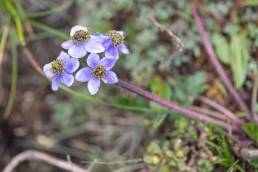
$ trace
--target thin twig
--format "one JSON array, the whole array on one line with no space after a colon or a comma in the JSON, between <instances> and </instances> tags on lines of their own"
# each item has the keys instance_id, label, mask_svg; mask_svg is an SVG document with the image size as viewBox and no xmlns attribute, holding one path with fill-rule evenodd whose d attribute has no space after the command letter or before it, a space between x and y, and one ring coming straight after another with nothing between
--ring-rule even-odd
<instances>
[{"instance_id":1,"label":"thin twig","mask_svg":"<svg viewBox=\"0 0 258 172\"><path fill-rule=\"evenodd\" d=\"M119 80L117 84L119 86L129 91L137 94L149 100L157 103L174 111L182 114L193 119L197 120L211 123L216 124L225 128L229 130L240 130L234 125L230 125L222 121L205 115L188 109L180 106L162 98L155 95L141 88L121 80Z\"/></svg>"},{"instance_id":2,"label":"thin twig","mask_svg":"<svg viewBox=\"0 0 258 172\"><path fill-rule=\"evenodd\" d=\"M224 83L226 87L231 95L236 101L239 105L242 110L245 111L250 117L250 112L247 106L241 97L233 86L230 80L219 61L218 60L218 59L210 42L209 42L205 28L201 19L199 16L195 5L192 2L191 6L192 10L192 14L194 18L194 20L197 26L200 33L200 37L209 56L209 58L211 62L215 68L219 76Z\"/></svg>"},{"instance_id":3,"label":"thin twig","mask_svg":"<svg viewBox=\"0 0 258 172\"><path fill-rule=\"evenodd\" d=\"M41 68L34 58L30 51L26 48L28 47L23 47L23 51L26 57L29 62L39 74L41 74L44 78L45 76Z\"/></svg>"},{"instance_id":4,"label":"thin twig","mask_svg":"<svg viewBox=\"0 0 258 172\"><path fill-rule=\"evenodd\" d=\"M91 172L94 166L96 165L97 161L98 160L94 160L89 166L87 170L89 171L87 172Z\"/></svg>"},{"instance_id":5,"label":"thin twig","mask_svg":"<svg viewBox=\"0 0 258 172\"><path fill-rule=\"evenodd\" d=\"M14 169L20 164L25 161L42 161L54 166L55 166L61 169L73 172L74 169L74 172L87 172L87 170L71 162L70 163L64 160L59 159L48 154L41 152L33 150L27 150L15 156L8 165L4 168L3 172L13 172ZM71 165L72 163L72 167Z\"/></svg>"},{"instance_id":6,"label":"thin twig","mask_svg":"<svg viewBox=\"0 0 258 172\"><path fill-rule=\"evenodd\" d=\"M228 118L222 114L218 112L214 111L204 108L203 108L196 106L192 106L189 108L200 113L209 115L210 116L214 117L220 120L227 122L228 120Z\"/></svg>"},{"instance_id":7,"label":"thin twig","mask_svg":"<svg viewBox=\"0 0 258 172\"><path fill-rule=\"evenodd\" d=\"M124 167L114 170L113 172L120 172L133 171L137 170L137 171L141 169L146 167L146 164L142 163L141 164L137 164Z\"/></svg>"},{"instance_id":8,"label":"thin twig","mask_svg":"<svg viewBox=\"0 0 258 172\"><path fill-rule=\"evenodd\" d=\"M71 171L74 172L76 172L74 168L74 166L71 160L71 159L70 155L65 156L67 157L67 161L71 167Z\"/></svg>"},{"instance_id":9,"label":"thin twig","mask_svg":"<svg viewBox=\"0 0 258 172\"><path fill-rule=\"evenodd\" d=\"M204 103L210 106L218 111L222 113L230 119L236 122L241 125L244 123L244 122L240 119L232 112L216 102L205 97L201 97L203 96L199 97L199 100Z\"/></svg>"},{"instance_id":10,"label":"thin twig","mask_svg":"<svg viewBox=\"0 0 258 172\"><path fill-rule=\"evenodd\" d=\"M153 16L149 16L149 18L153 23L156 27L157 27L163 32L167 33L169 35L176 47L176 50L180 52L183 50L184 46L183 42L180 40L178 36L177 36L171 31L166 27L158 22L157 21Z\"/></svg>"},{"instance_id":11,"label":"thin twig","mask_svg":"<svg viewBox=\"0 0 258 172\"><path fill-rule=\"evenodd\" d=\"M95 164L99 164L112 165L127 164L131 164L142 163L143 161L143 159L141 158L137 158L139 159L132 159L120 161L108 161L110 162L106 161L100 161L96 160L92 161L82 161L82 163L87 163L85 164L89 163L92 164L94 162Z\"/></svg>"},{"instance_id":12,"label":"thin twig","mask_svg":"<svg viewBox=\"0 0 258 172\"><path fill-rule=\"evenodd\" d=\"M253 160L258 158L258 151L257 149L241 148L237 146L234 146L233 148L234 152L245 160L248 161Z\"/></svg>"}]
</instances>

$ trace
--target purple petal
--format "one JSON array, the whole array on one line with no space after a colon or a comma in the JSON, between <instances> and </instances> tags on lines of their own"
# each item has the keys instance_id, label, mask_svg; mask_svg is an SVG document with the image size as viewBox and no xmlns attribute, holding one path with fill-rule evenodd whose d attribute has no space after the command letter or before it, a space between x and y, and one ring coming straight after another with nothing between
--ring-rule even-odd
<instances>
[{"instance_id":1,"label":"purple petal","mask_svg":"<svg viewBox=\"0 0 258 172\"><path fill-rule=\"evenodd\" d=\"M112 71L107 71L106 74L102 79L105 84L113 84L118 82L118 79L116 74Z\"/></svg>"},{"instance_id":2,"label":"purple petal","mask_svg":"<svg viewBox=\"0 0 258 172\"><path fill-rule=\"evenodd\" d=\"M95 35L92 34L91 37L91 39L89 40L94 41L100 43L104 42L103 41L103 35L101 34L95 33Z\"/></svg>"},{"instance_id":3,"label":"purple petal","mask_svg":"<svg viewBox=\"0 0 258 172\"><path fill-rule=\"evenodd\" d=\"M92 80L92 69L88 67L86 67L81 69L76 73L75 78L76 80L80 82L86 82L90 80L91 78Z\"/></svg>"},{"instance_id":4,"label":"purple petal","mask_svg":"<svg viewBox=\"0 0 258 172\"><path fill-rule=\"evenodd\" d=\"M51 78L55 76L55 75L52 70L51 63L47 63L49 64L44 65L43 70L45 74L48 78Z\"/></svg>"},{"instance_id":5,"label":"purple petal","mask_svg":"<svg viewBox=\"0 0 258 172\"><path fill-rule=\"evenodd\" d=\"M105 49L108 49L110 46L112 42L111 38L110 37L106 37L103 41L102 44Z\"/></svg>"},{"instance_id":6,"label":"purple petal","mask_svg":"<svg viewBox=\"0 0 258 172\"><path fill-rule=\"evenodd\" d=\"M126 45L124 44L120 44L118 47L119 51L123 53L124 54L129 54L129 51Z\"/></svg>"},{"instance_id":7,"label":"purple petal","mask_svg":"<svg viewBox=\"0 0 258 172\"><path fill-rule=\"evenodd\" d=\"M117 59L119 58L119 55L117 47L113 45L112 45L106 50L105 55L107 57Z\"/></svg>"},{"instance_id":8,"label":"purple petal","mask_svg":"<svg viewBox=\"0 0 258 172\"><path fill-rule=\"evenodd\" d=\"M91 95L95 95L98 91L100 86L100 79L93 77L90 81L89 79L88 85L88 89Z\"/></svg>"},{"instance_id":9,"label":"purple petal","mask_svg":"<svg viewBox=\"0 0 258 172\"><path fill-rule=\"evenodd\" d=\"M100 64L101 65L107 69L108 70L109 70L115 65L116 61L116 59L112 58L105 57L101 59Z\"/></svg>"},{"instance_id":10,"label":"purple petal","mask_svg":"<svg viewBox=\"0 0 258 172\"><path fill-rule=\"evenodd\" d=\"M72 45L73 47L73 41L72 40L68 40L68 41L63 42L61 45L62 48L67 49L69 49Z\"/></svg>"},{"instance_id":11,"label":"purple petal","mask_svg":"<svg viewBox=\"0 0 258 172\"><path fill-rule=\"evenodd\" d=\"M68 53L70 56L77 58L81 58L85 56L87 52L83 44L77 44L73 45L73 46L69 48Z\"/></svg>"},{"instance_id":12,"label":"purple petal","mask_svg":"<svg viewBox=\"0 0 258 172\"><path fill-rule=\"evenodd\" d=\"M54 76L52 80L51 87L53 91L57 91L61 82L61 75L58 75Z\"/></svg>"},{"instance_id":13,"label":"purple petal","mask_svg":"<svg viewBox=\"0 0 258 172\"><path fill-rule=\"evenodd\" d=\"M99 53L104 52L105 49L104 48L101 44L101 43L96 40L95 40L91 38L92 39L90 39L85 43L85 47L88 52L93 53Z\"/></svg>"},{"instance_id":14,"label":"purple petal","mask_svg":"<svg viewBox=\"0 0 258 172\"><path fill-rule=\"evenodd\" d=\"M66 52L62 51L61 51L58 57L60 59L61 59L64 64L64 68L67 73L72 73L77 70L79 66L79 62L78 59L74 58L70 58L70 57Z\"/></svg>"},{"instance_id":15,"label":"purple petal","mask_svg":"<svg viewBox=\"0 0 258 172\"><path fill-rule=\"evenodd\" d=\"M78 59L74 58L70 58L65 61L64 62L64 68L67 73L72 73L76 71L79 67L79 63L80 64Z\"/></svg>"},{"instance_id":16,"label":"purple petal","mask_svg":"<svg viewBox=\"0 0 258 172\"><path fill-rule=\"evenodd\" d=\"M64 73L61 78L61 81L65 86L69 87L73 84L74 80L74 79L73 75L66 73Z\"/></svg>"},{"instance_id":17,"label":"purple petal","mask_svg":"<svg viewBox=\"0 0 258 172\"><path fill-rule=\"evenodd\" d=\"M95 54L93 53L89 55L87 59L87 63L89 67L94 68L100 63L100 58L98 54Z\"/></svg>"},{"instance_id":18,"label":"purple petal","mask_svg":"<svg viewBox=\"0 0 258 172\"><path fill-rule=\"evenodd\" d=\"M64 63L65 61L70 59L70 56L65 52L63 51L62 50L58 56L58 58L62 60Z\"/></svg>"}]
</instances>

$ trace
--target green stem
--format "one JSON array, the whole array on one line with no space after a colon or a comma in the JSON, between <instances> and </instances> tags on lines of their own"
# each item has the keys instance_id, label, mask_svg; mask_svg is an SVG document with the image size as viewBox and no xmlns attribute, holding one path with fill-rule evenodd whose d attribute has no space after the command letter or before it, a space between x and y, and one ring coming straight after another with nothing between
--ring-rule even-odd
<instances>
[{"instance_id":1,"label":"green stem","mask_svg":"<svg viewBox=\"0 0 258 172\"><path fill-rule=\"evenodd\" d=\"M0 46L0 104L2 104L3 96L4 96L3 85L2 70L2 65L4 54L5 49L7 40L9 34L10 26L10 19L8 18L6 25L4 27L1 39Z\"/></svg>"},{"instance_id":2,"label":"green stem","mask_svg":"<svg viewBox=\"0 0 258 172\"><path fill-rule=\"evenodd\" d=\"M14 102L16 95L17 76L17 44L15 34L13 33L11 37L12 56L12 66L11 83L10 93L9 97L6 110L5 109L4 117L5 119L9 118L13 107Z\"/></svg>"}]
</instances>

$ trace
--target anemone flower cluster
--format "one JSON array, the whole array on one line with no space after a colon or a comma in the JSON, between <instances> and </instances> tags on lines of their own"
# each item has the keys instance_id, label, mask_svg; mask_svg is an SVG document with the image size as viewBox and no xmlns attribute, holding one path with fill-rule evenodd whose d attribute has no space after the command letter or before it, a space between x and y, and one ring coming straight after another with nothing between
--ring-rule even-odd
<instances>
[{"instance_id":1,"label":"anemone flower cluster","mask_svg":"<svg viewBox=\"0 0 258 172\"><path fill-rule=\"evenodd\" d=\"M85 27L78 25L72 27L70 33L70 39L62 43L61 46L63 49L67 50L67 53L63 51L59 54L57 58L48 64L44 65L43 70L45 74L51 81L51 87L53 91L57 91L59 89L60 83L67 87L71 87L75 80L82 83L87 83L88 89L91 95L95 95L99 90L101 82L102 81L106 84L114 84L118 82L117 74L111 70L118 60L120 54L128 54L129 52L128 48L124 43L124 35L122 31L118 31L112 30L106 33L107 34L93 33L91 34L89 30ZM83 61L87 63L88 66L84 66L81 64L85 64ZM81 69L78 68L81 66Z\"/></svg>"}]
</instances>

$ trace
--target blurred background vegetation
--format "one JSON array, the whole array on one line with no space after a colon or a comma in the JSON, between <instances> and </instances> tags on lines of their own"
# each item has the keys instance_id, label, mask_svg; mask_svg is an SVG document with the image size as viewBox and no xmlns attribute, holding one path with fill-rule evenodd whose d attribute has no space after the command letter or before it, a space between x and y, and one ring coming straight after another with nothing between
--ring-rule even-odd
<instances>
[{"instance_id":1,"label":"blurred background vegetation","mask_svg":"<svg viewBox=\"0 0 258 172\"><path fill-rule=\"evenodd\" d=\"M158 171L162 172L181 171L185 172L240 171L256 171L257 161L248 162L244 161L233 153L232 145L224 136L221 128L190 120L176 113L122 90L115 86L104 86L96 97L89 96L85 85L74 85L71 90L64 89L57 92L51 91L48 81L37 73L24 56L23 49L25 45L34 55L36 60L41 66L56 57L61 49L60 43L68 38L70 28L76 24L87 26L90 30L104 33L111 29L122 30L126 33L126 42L130 49L130 55L120 57L119 63L115 68L120 78L146 88L167 99L188 107L203 106L197 99L200 95L204 95L222 104L231 110L236 111L237 107L230 99L227 92L208 59L205 51L200 43L199 34L191 15L190 2L186 0L81 0L1 0L0 9L0 36L1 40L0 53L0 110L1 114L0 153L0 169L2 169L13 156L23 150L30 149L42 150L63 158L67 155L71 156L73 161L88 167L92 161L97 160L92 170L98 172L107 172L111 171L128 172L134 171L145 172ZM212 43L221 62L244 98L250 99L250 93L253 87L253 78L257 76L258 40L258 0L203 0L197 4L208 32L209 39ZM151 16L178 36L184 44L183 52L176 51L173 41L150 20ZM58 171L53 167L39 163L23 163L17 171L24 172L34 171L43 172Z\"/></svg>"}]
</instances>

